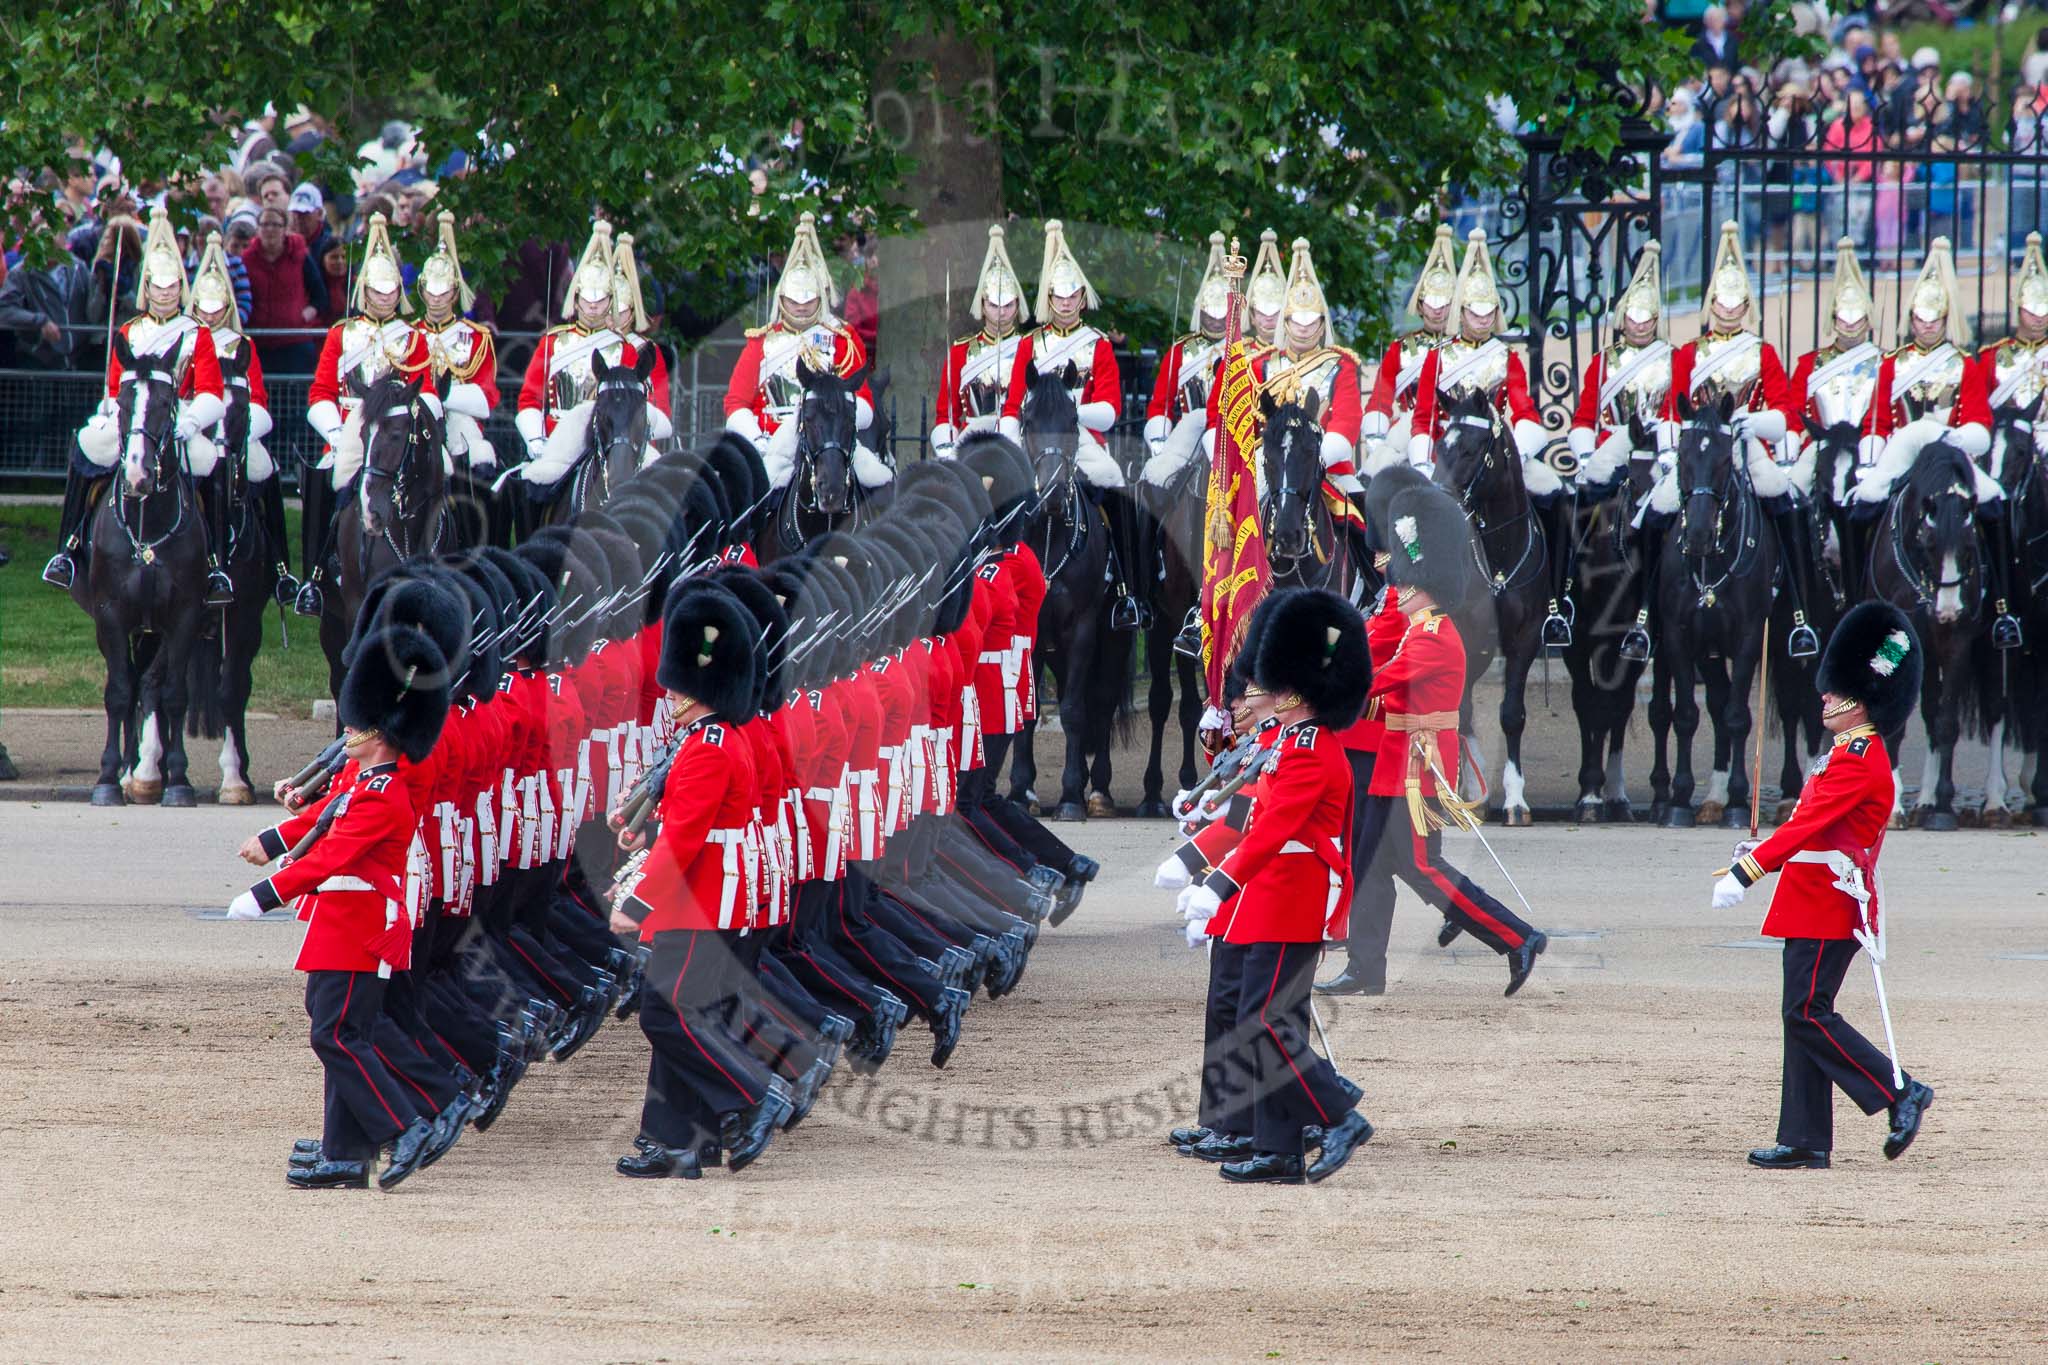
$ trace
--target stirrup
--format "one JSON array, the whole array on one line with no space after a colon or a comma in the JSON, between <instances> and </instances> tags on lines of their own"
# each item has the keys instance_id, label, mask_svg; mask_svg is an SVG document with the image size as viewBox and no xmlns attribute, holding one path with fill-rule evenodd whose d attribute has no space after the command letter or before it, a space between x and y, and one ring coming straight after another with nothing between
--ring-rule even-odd
<instances>
[{"instance_id":1,"label":"stirrup","mask_svg":"<svg viewBox=\"0 0 2048 1365\"><path fill-rule=\"evenodd\" d=\"M1803 611L1795 610L1793 617L1794 625L1788 636L1787 647L1789 657L1796 659L1812 657L1820 651L1817 634L1807 622Z\"/></svg>"},{"instance_id":2,"label":"stirrup","mask_svg":"<svg viewBox=\"0 0 2048 1365\"><path fill-rule=\"evenodd\" d=\"M300 584L282 563L274 568L276 579L273 590L273 598L279 606L292 606L300 589Z\"/></svg>"},{"instance_id":3,"label":"stirrup","mask_svg":"<svg viewBox=\"0 0 2048 1365\"><path fill-rule=\"evenodd\" d=\"M59 550L46 564L41 575L43 581L63 589L70 589L75 581L76 567L69 550Z\"/></svg>"},{"instance_id":4,"label":"stirrup","mask_svg":"<svg viewBox=\"0 0 2048 1365\"><path fill-rule=\"evenodd\" d=\"M232 605L235 600L235 595L232 579L215 563L207 571L204 605L210 609Z\"/></svg>"},{"instance_id":5,"label":"stirrup","mask_svg":"<svg viewBox=\"0 0 2048 1365\"><path fill-rule=\"evenodd\" d=\"M2003 651L2018 648L2023 645L2023 634L2020 622L2007 609L2007 605L2002 599L1998 604L1998 613L1991 626L1991 642L1994 649Z\"/></svg>"},{"instance_id":6,"label":"stirrup","mask_svg":"<svg viewBox=\"0 0 2048 1365\"><path fill-rule=\"evenodd\" d=\"M324 607L324 598L320 588L315 581L309 579L299 587L293 601L293 609L295 614L306 617L317 617L321 615Z\"/></svg>"},{"instance_id":7,"label":"stirrup","mask_svg":"<svg viewBox=\"0 0 2048 1365\"><path fill-rule=\"evenodd\" d=\"M1636 619L1626 631L1619 645L1619 654L1625 660L1632 662L1645 662L1651 657L1652 643L1646 628L1647 612L1639 612Z\"/></svg>"},{"instance_id":8,"label":"stirrup","mask_svg":"<svg viewBox=\"0 0 2048 1365\"><path fill-rule=\"evenodd\" d=\"M1125 594L1117 599L1112 608L1110 623L1113 630L1126 632L1144 629L1148 624L1149 612L1145 609L1145 605L1129 594Z\"/></svg>"},{"instance_id":9,"label":"stirrup","mask_svg":"<svg viewBox=\"0 0 2048 1365\"><path fill-rule=\"evenodd\" d=\"M1195 612L1191 612L1190 616L1176 636L1172 644L1173 651L1181 656L1198 659L1201 657L1202 641L1202 626Z\"/></svg>"},{"instance_id":10,"label":"stirrup","mask_svg":"<svg viewBox=\"0 0 2048 1365\"><path fill-rule=\"evenodd\" d=\"M1546 647L1568 647L1572 642L1573 636L1571 624L1559 610L1559 604L1556 599L1552 599L1541 629L1541 644Z\"/></svg>"}]
</instances>

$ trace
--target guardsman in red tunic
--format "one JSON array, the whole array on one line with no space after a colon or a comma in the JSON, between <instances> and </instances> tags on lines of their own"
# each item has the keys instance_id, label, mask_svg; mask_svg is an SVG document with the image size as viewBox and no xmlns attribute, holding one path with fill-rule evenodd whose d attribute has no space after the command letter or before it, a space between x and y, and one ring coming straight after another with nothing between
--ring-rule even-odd
<instances>
[{"instance_id":1,"label":"guardsman in red tunic","mask_svg":"<svg viewBox=\"0 0 2048 1365\"><path fill-rule=\"evenodd\" d=\"M392 373L407 378L429 371L432 363L426 339L402 316L412 309L404 290L402 264L390 241L385 216L373 213L355 288L352 314L329 327L308 389L307 421L326 447L318 466L327 475L304 480L305 512L301 528L305 554L303 583L293 609L300 615L320 616L324 598L325 562L332 547L332 522L339 496L350 488L360 469L363 451L357 419L365 391ZM439 412L439 395L430 387L423 391L422 400Z\"/></svg>"},{"instance_id":2,"label":"guardsman in red tunic","mask_svg":"<svg viewBox=\"0 0 2048 1365\"><path fill-rule=\"evenodd\" d=\"M736 1172L756 1159L793 1106L788 1088L727 1034L723 1020L734 963L719 934L745 926L755 899L744 856L759 785L748 750L732 728L751 715L757 691L755 627L746 610L725 590L703 584L681 592L665 613L658 680L666 692L679 739L660 804L660 828L640 868L622 878L610 926L651 946L639 1018L653 1051L637 1151L616 1163L621 1174L644 1178L701 1176L700 1149L721 1145Z\"/></svg>"},{"instance_id":3,"label":"guardsman in red tunic","mask_svg":"<svg viewBox=\"0 0 2048 1365\"><path fill-rule=\"evenodd\" d=\"M1834 998L1860 945L1882 962L1886 937L1876 865L1894 804L1894 780L1883 734L1900 734L1919 695L1923 665L1920 645L1905 614L1886 602L1859 604L1836 625L1818 670L1824 723L1835 739L1802 790L1793 816L1761 844L1741 846L1734 864L1714 887L1713 909L1730 909L1743 899L1747 888L1771 872L1782 872L1761 932L1784 940L1782 1008L1784 1035L1780 1117L1776 1145L1748 1153L1750 1164L1767 1169L1827 1168L1833 1145L1833 1089L1838 1087L1868 1115L1888 1111L1884 1157L1894 1160L1912 1143L1935 1096L1932 1088L1908 1075L1836 1013Z\"/></svg>"},{"instance_id":4,"label":"guardsman in red tunic","mask_svg":"<svg viewBox=\"0 0 2048 1365\"><path fill-rule=\"evenodd\" d=\"M253 919L294 899L309 928L295 966L307 974L306 1002L312 1046L325 1072L325 1117L319 1162L290 1169L287 1179L295 1188L365 1188L378 1150L390 1144L391 1161L376 1177L381 1188L393 1188L428 1159L434 1128L377 1050L374 1036L390 974L409 965L413 926L407 910L409 857L419 821L398 761L425 759L438 738L448 708L447 663L425 632L399 626L359 642L337 701L346 744L360 770L352 788L328 802L307 838L273 874L234 899L227 912L230 919ZM245 850L244 856L261 863L271 849Z\"/></svg>"},{"instance_id":5,"label":"guardsman in red tunic","mask_svg":"<svg viewBox=\"0 0 2048 1365\"><path fill-rule=\"evenodd\" d=\"M1196 293L1190 333L1177 338L1163 354L1147 410L1145 434L1149 455L1141 473L1144 483L1164 489L1202 452L1210 394L1221 371L1224 333L1232 294L1222 272L1225 242L1224 232L1211 232L1209 259Z\"/></svg>"},{"instance_id":6,"label":"guardsman in red tunic","mask_svg":"<svg viewBox=\"0 0 2048 1365\"><path fill-rule=\"evenodd\" d=\"M1045 244L1036 303L1040 323L1017 347L998 426L1001 433L1016 441L1022 438L1021 409L1034 374L1062 374L1071 365L1074 377L1070 391L1076 406L1079 435L1076 464L1085 481L1099 489L1124 486L1124 472L1107 445L1107 435L1120 415L1122 396L1115 351L1105 334L1082 320L1085 309L1099 306L1099 299L1066 240L1061 222L1054 218L1045 224Z\"/></svg>"},{"instance_id":7,"label":"guardsman in red tunic","mask_svg":"<svg viewBox=\"0 0 2048 1365\"><path fill-rule=\"evenodd\" d=\"M940 458L950 458L958 442L971 432L996 431L1021 338L1020 324L1029 320L1029 308L1007 252L1003 225L989 226L989 240L970 310L980 330L950 345L941 373L934 428L930 434L931 451Z\"/></svg>"},{"instance_id":8,"label":"guardsman in red tunic","mask_svg":"<svg viewBox=\"0 0 2048 1365\"><path fill-rule=\"evenodd\" d=\"M1441 828L1448 823L1467 824L1471 818L1455 789L1459 758L1457 717L1464 690L1466 651L1456 625L1443 608L1472 600L1476 591L1467 520L1450 496L1432 485L1400 492L1389 502L1389 580L1397 589L1397 607L1407 622L1392 654L1374 676L1366 714L1385 723L1384 739L1375 758L1362 837L1384 842L1393 873L1447 919L1438 941L1446 945L1459 932L1468 932L1509 959L1508 997L1520 990L1548 939L1441 858Z\"/></svg>"},{"instance_id":9,"label":"guardsman in red tunic","mask_svg":"<svg viewBox=\"0 0 2048 1365\"><path fill-rule=\"evenodd\" d=\"M174 431L189 460L202 460L210 473L215 457L203 433L218 421L224 410L223 386L211 330L180 312L187 290L185 270L166 211L159 206L152 214L137 283L140 314L118 327L116 345L109 350L104 397L79 433L69 468L59 530L61 548L45 565L42 578L56 587L71 588L95 504L121 458L118 404L124 371L122 353L147 358L174 376L179 404ZM218 606L233 601L233 589L215 558L208 571L207 606Z\"/></svg>"},{"instance_id":10,"label":"guardsman in red tunic","mask_svg":"<svg viewBox=\"0 0 2048 1365\"><path fill-rule=\"evenodd\" d=\"M867 369L868 357L859 337L832 310L838 293L817 234L815 215L803 212L775 294L776 317L768 326L749 330L724 396L725 428L746 438L759 449L773 487L786 485L795 470L798 431L794 420L803 395L802 368L846 378ZM889 484L894 471L859 439L852 455L853 474L865 488ZM855 430L864 434L873 426L873 395L864 379L855 398Z\"/></svg>"},{"instance_id":11,"label":"guardsman in red tunic","mask_svg":"<svg viewBox=\"0 0 2048 1365\"><path fill-rule=\"evenodd\" d=\"M1219 1169L1232 1183L1299 1183L1331 1176L1373 1132L1357 1106L1361 1091L1309 1047L1310 986L1324 941L1344 936L1350 889L1350 863L1342 846L1351 826L1352 778L1337 733L1357 719L1370 673L1362 622L1354 606L1328 591L1296 589L1274 594L1250 670L1252 688L1272 696L1272 717L1280 722L1272 765L1260 780L1244 835L1181 900L1182 916L1193 923L1230 909L1225 941L1242 948L1236 1033L1251 1077L1251 1131Z\"/></svg>"},{"instance_id":12,"label":"guardsman in red tunic","mask_svg":"<svg viewBox=\"0 0 2048 1365\"><path fill-rule=\"evenodd\" d=\"M1449 339L1458 272L1453 231L1448 224L1440 224L1406 309L1422 326L1390 343L1376 370L1372 392L1364 404L1360 434L1368 447L1387 452L1380 459L1368 461L1373 469L1408 457L1412 413L1418 396L1423 362L1431 351Z\"/></svg>"}]
</instances>

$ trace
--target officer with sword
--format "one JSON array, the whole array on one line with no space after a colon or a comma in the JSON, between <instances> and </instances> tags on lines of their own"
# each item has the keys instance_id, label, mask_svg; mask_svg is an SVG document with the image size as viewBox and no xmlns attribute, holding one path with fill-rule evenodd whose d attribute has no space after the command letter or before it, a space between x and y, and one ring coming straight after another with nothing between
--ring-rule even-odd
<instances>
[{"instance_id":1,"label":"officer with sword","mask_svg":"<svg viewBox=\"0 0 2048 1365\"><path fill-rule=\"evenodd\" d=\"M1877 861L1895 801L1891 762L1883 736L1900 733L1920 692L1922 652L1906 614L1886 602L1868 602L1845 615L1828 642L1818 673L1825 725L1835 738L1807 783L1792 817L1767 840L1738 847L1736 860L1714 886L1714 909L1730 909L1765 875L1783 870L1761 933L1782 939L1784 1047L1780 1118L1776 1145L1749 1152L1750 1165L1772 1170L1828 1168L1833 1144L1832 1089L1839 1086L1866 1114L1888 1112L1885 1158L1896 1159L1913 1142L1935 1095L1931 1087L1905 1073L1899 1064L1882 974L1886 942ZM1870 954L1889 1053L1877 1049L1835 1012L1836 993L1859 947Z\"/></svg>"}]
</instances>

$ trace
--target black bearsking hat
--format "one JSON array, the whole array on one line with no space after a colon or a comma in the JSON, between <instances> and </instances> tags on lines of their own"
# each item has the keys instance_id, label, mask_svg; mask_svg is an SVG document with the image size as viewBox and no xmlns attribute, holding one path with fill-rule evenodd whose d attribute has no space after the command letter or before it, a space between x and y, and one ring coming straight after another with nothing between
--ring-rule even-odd
<instances>
[{"instance_id":1,"label":"black bearsking hat","mask_svg":"<svg viewBox=\"0 0 2048 1365\"><path fill-rule=\"evenodd\" d=\"M994 520L1003 524L1005 538L1013 541L1021 519L1019 515L1037 496L1035 470L1022 448L1010 439L995 433L974 433L960 443L954 459L981 479L991 501Z\"/></svg>"},{"instance_id":2,"label":"black bearsking hat","mask_svg":"<svg viewBox=\"0 0 2048 1365\"><path fill-rule=\"evenodd\" d=\"M508 660L522 656L546 658L548 649L548 629L545 617L555 606L554 590L546 575L525 558L498 546L490 546L479 553L512 584L515 606L506 624L512 630L503 651Z\"/></svg>"},{"instance_id":3,"label":"black bearsking hat","mask_svg":"<svg viewBox=\"0 0 2048 1365\"><path fill-rule=\"evenodd\" d=\"M1389 505L1396 494L1429 484L1429 478L1412 465L1400 464L1382 470L1370 479L1364 495L1365 537L1369 548L1374 554L1388 552L1391 548L1391 538L1387 528Z\"/></svg>"},{"instance_id":4,"label":"black bearsking hat","mask_svg":"<svg viewBox=\"0 0 2048 1365\"><path fill-rule=\"evenodd\" d=\"M767 580L758 571L742 566L733 566L714 573L708 581L732 594L753 618L758 632L757 668L759 677L757 710L771 711L778 703L783 691L783 673L782 660L790 627L790 617Z\"/></svg>"},{"instance_id":5,"label":"black bearsking hat","mask_svg":"<svg viewBox=\"0 0 2048 1365\"><path fill-rule=\"evenodd\" d=\"M409 760L418 763L430 754L443 726L450 702L447 661L428 634L412 626L397 625L374 632L359 642L342 682L337 702L340 723L351 730L377 730Z\"/></svg>"},{"instance_id":6,"label":"black bearsking hat","mask_svg":"<svg viewBox=\"0 0 2048 1365\"><path fill-rule=\"evenodd\" d=\"M1817 673L1818 690L1864 703L1873 725L1885 733L1896 733L1909 717L1919 696L1924 662L1923 651L1906 614L1889 602L1869 601L1854 607L1838 622L1827 643Z\"/></svg>"},{"instance_id":7,"label":"black bearsking hat","mask_svg":"<svg viewBox=\"0 0 2048 1365\"><path fill-rule=\"evenodd\" d=\"M728 538L734 541L752 541L755 520L760 514L759 502L768 490L768 476L761 457L749 440L734 433L724 432L702 451L702 463L707 476L716 481L726 509Z\"/></svg>"},{"instance_id":8,"label":"black bearsking hat","mask_svg":"<svg viewBox=\"0 0 2048 1365\"><path fill-rule=\"evenodd\" d=\"M430 566L417 564L396 567L382 574L367 588L349 641L341 653L345 669L364 640L393 625L407 625L424 631L434 642L452 671L448 682L466 666L472 632L470 602L462 592Z\"/></svg>"},{"instance_id":9,"label":"black bearsking hat","mask_svg":"<svg viewBox=\"0 0 2048 1365\"><path fill-rule=\"evenodd\" d=\"M1225 670L1224 702L1233 704L1241 698L1252 680L1252 674L1259 652L1259 643L1263 638L1282 592L1269 592L1260 599L1239 635L1238 641Z\"/></svg>"},{"instance_id":10,"label":"black bearsking hat","mask_svg":"<svg viewBox=\"0 0 2048 1365\"><path fill-rule=\"evenodd\" d=\"M724 720L741 723L755 714L758 631L751 615L728 590L698 579L679 592L666 609L656 681L664 688L693 699Z\"/></svg>"},{"instance_id":11,"label":"black bearsking hat","mask_svg":"<svg viewBox=\"0 0 2048 1365\"><path fill-rule=\"evenodd\" d=\"M497 601L484 576L463 571L446 560L435 565L453 590L460 591L471 613L472 640L467 664L455 690L460 696L485 697L496 690L502 671L497 634L501 623Z\"/></svg>"},{"instance_id":12,"label":"black bearsking hat","mask_svg":"<svg viewBox=\"0 0 2048 1365\"><path fill-rule=\"evenodd\" d=\"M1337 730L1354 724L1363 707L1371 681L1371 667L1362 618L1356 607L1337 594L1323 589L1287 589L1271 595L1260 607L1267 615L1257 641L1251 677L1269 693L1295 693L1315 714L1319 723Z\"/></svg>"},{"instance_id":13,"label":"black bearsking hat","mask_svg":"<svg viewBox=\"0 0 2048 1365\"><path fill-rule=\"evenodd\" d=\"M1470 527L1463 512L1447 493L1429 483L1397 493L1387 507L1389 561L1386 576L1396 586L1426 591L1446 612L1463 603L1473 590L1476 573L1470 545Z\"/></svg>"}]
</instances>

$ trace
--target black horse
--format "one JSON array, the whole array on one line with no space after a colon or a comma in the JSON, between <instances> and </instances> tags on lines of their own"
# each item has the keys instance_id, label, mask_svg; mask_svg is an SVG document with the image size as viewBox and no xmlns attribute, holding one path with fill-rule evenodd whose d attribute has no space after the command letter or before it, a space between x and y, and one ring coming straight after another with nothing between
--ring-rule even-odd
<instances>
[{"instance_id":1,"label":"black horse","mask_svg":"<svg viewBox=\"0 0 2048 1365\"><path fill-rule=\"evenodd\" d=\"M1036 657L1052 675L1065 742L1061 795L1052 815L1061 821L1115 814L1110 790L1112 750L1118 720L1127 713L1132 636L1110 628L1110 532L1105 513L1078 470L1079 417L1072 394L1079 377L1071 364L1062 372L1032 373L1021 413L1024 449L1033 462L1041 493L1022 537L1042 563L1049 589L1040 613ZM1014 749L1011 798L1029 803L1036 774L1032 750L1035 724L1027 724Z\"/></svg>"},{"instance_id":2,"label":"black horse","mask_svg":"<svg viewBox=\"0 0 2048 1365\"><path fill-rule=\"evenodd\" d=\"M1164 793L1163 755L1167 725L1174 718L1176 684L1181 741L1178 789L1189 790L1199 778L1196 756L1203 703L1199 656L1199 605L1201 589L1204 515L1209 463L1200 457L1190 459L1165 486L1140 485L1148 534L1143 568L1144 588L1151 610L1151 622L1145 633L1147 664L1150 675L1148 708L1151 730L1142 799L1135 813L1141 818L1167 818L1172 814Z\"/></svg>"},{"instance_id":3,"label":"black horse","mask_svg":"<svg viewBox=\"0 0 2048 1365\"><path fill-rule=\"evenodd\" d=\"M1987 630L1986 549L1977 520L1976 470L1967 455L1943 439L1925 446L1895 490L1872 539L1869 580L1873 596L1892 602L1910 615L1926 655L1920 709L1928 740L1927 768L1911 816L1912 823L1940 832L1957 828L1953 774L1955 744L1965 731L1982 736L1989 669L1979 656Z\"/></svg>"},{"instance_id":4,"label":"black horse","mask_svg":"<svg viewBox=\"0 0 2048 1365\"><path fill-rule=\"evenodd\" d=\"M195 643L190 662L188 736L221 740L219 804L248 805L255 801L249 775L246 712L253 685L253 663L263 643L263 616L277 582L275 566L287 553L286 547L270 545L267 523L247 478L250 404L246 373L254 350L246 343L220 362L227 405L218 427L220 462L216 476L223 510L219 556L234 587L234 602L220 610L219 630Z\"/></svg>"},{"instance_id":5,"label":"black horse","mask_svg":"<svg viewBox=\"0 0 2048 1365\"><path fill-rule=\"evenodd\" d=\"M539 525L572 524L585 510L605 504L613 488L630 478L644 463L649 446L648 383L658 352L650 346L641 348L633 365L611 365L600 353L591 358L595 386L587 416L579 413L584 428L580 449L566 473L548 490L540 507Z\"/></svg>"},{"instance_id":6,"label":"black horse","mask_svg":"<svg viewBox=\"0 0 2048 1365\"><path fill-rule=\"evenodd\" d=\"M423 399L424 373L407 378L392 373L359 390L361 401L357 419L364 457L352 493L340 507L331 539L337 560L336 591L326 594L320 625L320 640L329 665L331 695L338 696L344 670L341 655L351 633L367 586L391 566L440 553L453 539L447 509L448 479L444 453L445 431L441 416Z\"/></svg>"},{"instance_id":7,"label":"black horse","mask_svg":"<svg viewBox=\"0 0 2048 1365\"><path fill-rule=\"evenodd\" d=\"M1542 648L1541 631L1552 593L1551 557L1553 550L1523 476L1522 456L1484 393L1457 397L1448 403L1434 480L1459 501L1471 524L1481 569L1493 598L1494 641L1468 640L1468 709L1471 685L1490 665L1494 642L1504 661L1503 692L1499 715L1505 750L1501 789L1503 823L1524 826L1531 822L1521 765L1521 744L1527 718L1526 690L1529 673Z\"/></svg>"},{"instance_id":8,"label":"black horse","mask_svg":"<svg viewBox=\"0 0 2048 1365\"><path fill-rule=\"evenodd\" d=\"M1261 394L1261 478L1263 485L1260 504L1263 537L1274 589L1289 587L1326 588L1357 601L1363 587L1358 567L1364 560L1357 535L1358 520L1336 514L1324 490L1325 479L1320 456L1323 434L1320 409L1296 400L1276 404L1269 395Z\"/></svg>"},{"instance_id":9,"label":"black horse","mask_svg":"<svg viewBox=\"0 0 2048 1365\"><path fill-rule=\"evenodd\" d=\"M776 530L756 552L765 561L795 552L814 539L833 531L853 531L871 522L888 503L888 490L866 488L855 475L858 393L869 377L868 367L842 377L799 360L796 373L804 394L791 421L796 425L793 465L787 481L770 499L768 520Z\"/></svg>"},{"instance_id":10,"label":"black horse","mask_svg":"<svg viewBox=\"0 0 2048 1365\"><path fill-rule=\"evenodd\" d=\"M1753 721L1749 690L1765 644L1779 564L1777 546L1731 425L1733 398L1696 409L1682 396L1679 401L1682 420L1675 477L1679 503L1676 520L1658 548L1657 599L1653 612L1658 627L1649 715L1655 743L1652 815L1672 828L1691 827L1697 820L1744 823L1751 779L1742 758ZM1709 792L1695 816L1692 742L1700 717L1695 683L1702 678L1714 734L1714 769ZM1677 743L1676 774L1669 765L1668 744L1675 726Z\"/></svg>"},{"instance_id":11,"label":"black horse","mask_svg":"<svg viewBox=\"0 0 2048 1365\"><path fill-rule=\"evenodd\" d=\"M2014 611L2022 626L2022 648L1996 652L2000 702L1993 732L1996 740L2012 739L2026 756L2020 773L2035 826L2048 826L2048 764L2042 761L2048 746L2048 476L2030 422L2039 416L2039 402L2029 407L2009 403L1996 413L1991 467L2005 492L2005 523ZM2004 824L1992 807L2004 784L2001 743L1995 743L1983 823L1994 826Z\"/></svg>"},{"instance_id":12,"label":"black horse","mask_svg":"<svg viewBox=\"0 0 2048 1365\"><path fill-rule=\"evenodd\" d=\"M1632 528L1635 506L1649 490L1653 466L1630 458L1622 468L1595 472L1582 467L1568 523L1572 538L1570 596L1576 608L1571 642L1562 652L1582 746L1574 817L1582 823L1629 822L1634 814L1626 789L1624 745L1645 660L1631 657L1622 647L1643 601L1645 578L1639 540ZM1632 423L1632 450L1652 450L1655 437L1638 421Z\"/></svg>"},{"instance_id":13,"label":"black horse","mask_svg":"<svg viewBox=\"0 0 2048 1365\"><path fill-rule=\"evenodd\" d=\"M184 733L188 696L188 655L201 631L207 550L202 507L175 445L178 381L165 357L137 354L117 332L112 345L124 371L117 402L120 461L117 474L92 518L90 564L70 588L74 600L91 618L108 673L103 698L108 731L91 800L95 806L119 806L125 799L183 808L197 805L188 777Z\"/></svg>"}]
</instances>

